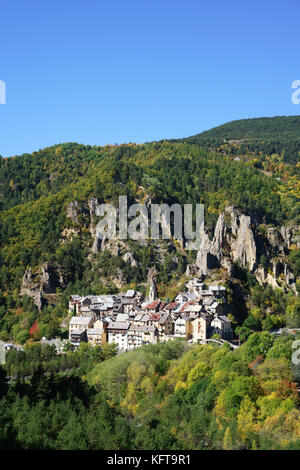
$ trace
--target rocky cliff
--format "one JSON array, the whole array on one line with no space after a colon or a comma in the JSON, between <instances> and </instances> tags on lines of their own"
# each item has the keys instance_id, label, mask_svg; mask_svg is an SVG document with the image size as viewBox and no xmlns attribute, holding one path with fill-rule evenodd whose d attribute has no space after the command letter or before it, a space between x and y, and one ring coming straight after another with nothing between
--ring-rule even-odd
<instances>
[{"instance_id":1,"label":"rocky cliff","mask_svg":"<svg viewBox=\"0 0 300 470\"><path fill-rule=\"evenodd\" d=\"M48 263L46 262L37 269L33 271L31 267L27 269L24 275L21 286L20 295L27 295L32 298L35 304L38 307L39 311L46 302L51 302L51 296L55 295L57 288L63 289L65 286L65 282L60 267L55 263Z\"/></svg>"},{"instance_id":2,"label":"rocky cliff","mask_svg":"<svg viewBox=\"0 0 300 470\"><path fill-rule=\"evenodd\" d=\"M296 280L288 261L289 249L294 245L300 244L294 227L286 227L276 228L265 224L255 213L244 214L237 207L229 206L219 216L213 234L209 234L204 228L202 235L202 244L197 256L195 264L188 264L186 272L186 276L207 276L216 268L225 268L231 277L234 272L234 268L236 263L249 270L256 278L261 285L270 285L274 288L278 287L296 292ZM67 216L70 220L70 227L66 227L62 235L61 243L80 235L82 219L91 236L89 261L93 264L93 260L98 253L108 250L113 257L119 257L132 268L138 268L139 264L136 258L136 254L133 243L128 244L127 240L113 240L100 239L97 229L97 215L99 204L96 198L92 198L87 203L80 206L76 201L66 208ZM31 297L40 310L45 301L49 302L59 286L62 290L66 284L59 265L52 263L45 263L33 272L31 268L27 269L23 278L21 289L21 295L27 295ZM121 269L117 268L111 274L110 280L119 288L126 286L126 280ZM157 241L158 262L163 263L166 253L159 250L159 241ZM106 280L98 272L99 279L105 286ZM146 241L138 240L134 242L141 245Z\"/></svg>"},{"instance_id":3,"label":"rocky cliff","mask_svg":"<svg viewBox=\"0 0 300 470\"><path fill-rule=\"evenodd\" d=\"M296 234L297 228L284 226L280 228L267 226L256 213L245 214L238 208L234 206L229 206L219 215L212 238L204 228L202 235L202 242L195 265L188 265L187 275L208 275L212 269L221 267L226 269L231 276L235 263L240 264L243 268L248 269L253 273L260 284L291 289L296 292L295 277L290 268L287 257L289 250L293 244L299 246L299 240ZM128 251L126 240L101 240L98 235L95 219L99 205L96 197L88 200L87 207L90 217L90 232L93 240L92 249L93 254L107 249L115 256L120 256L133 267L137 265L133 252ZM68 215L73 221L77 219L77 212L78 208L75 203L68 210ZM151 199L147 198L147 206L150 210ZM143 243L140 239L137 243Z\"/></svg>"},{"instance_id":4,"label":"rocky cliff","mask_svg":"<svg viewBox=\"0 0 300 470\"><path fill-rule=\"evenodd\" d=\"M290 227L283 227L279 229L262 224L257 216L243 214L238 208L231 206L225 209L219 217L211 240L207 232L203 230L201 247L197 255L196 266L198 275L208 275L212 269L221 267L226 268L230 276L233 269L234 263L238 263L243 267L251 271L261 285L269 284L275 287L284 287L296 291L295 284L295 278L288 263L287 256L289 249L293 243L299 244L294 230Z\"/></svg>"}]
</instances>

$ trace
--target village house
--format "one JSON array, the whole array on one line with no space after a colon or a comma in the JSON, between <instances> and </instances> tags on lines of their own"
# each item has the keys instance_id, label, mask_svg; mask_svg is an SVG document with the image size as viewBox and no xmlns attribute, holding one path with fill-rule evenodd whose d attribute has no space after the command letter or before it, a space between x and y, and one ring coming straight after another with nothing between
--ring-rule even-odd
<instances>
[{"instance_id":1,"label":"village house","mask_svg":"<svg viewBox=\"0 0 300 470\"><path fill-rule=\"evenodd\" d=\"M213 329L212 334L217 334L219 335L221 339L227 340L231 340L232 338L232 333L233 335L232 329L231 322L227 316L223 315L217 316L219 315L215 315L215 316L211 324L211 325Z\"/></svg>"},{"instance_id":2,"label":"village house","mask_svg":"<svg viewBox=\"0 0 300 470\"><path fill-rule=\"evenodd\" d=\"M167 312L162 314L158 322L158 327L157 325L159 336L159 340L163 342L166 341L167 337L168 336L172 335L174 331L174 325L171 317L169 313Z\"/></svg>"},{"instance_id":3,"label":"village house","mask_svg":"<svg viewBox=\"0 0 300 470\"><path fill-rule=\"evenodd\" d=\"M140 328L142 328L142 339L143 345L152 344L157 344L159 339L159 335L158 330L155 326L151 325L146 325Z\"/></svg>"},{"instance_id":4,"label":"village house","mask_svg":"<svg viewBox=\"0 0 300 470\"><path fill-rule=\"evenodd\" d=\"M135 304L134 299L130 298L122 297L121 299L121 303L122 311L127 314L128 314Z\"/></svg>"},{"instance_id":5,"label":"village house","mask_svg":"<svg viewBox=\"0 0 300 470\"><path fill-rule=\"evenodd\" d=\"M131 320L134 321L132 322L140 326L144 326L148 324L150 320L150 315L146 314L148 313L141 312L143 313L138 314L135 319Z\"/></svg>"},{"instance_id":6,"label":"village house","mask_svg":"<svg viewBox=\"0 0 300 470\"><path fill-rule=\"evenodd\" d=\"M98 345L102 345L103 343L102 338L103 340L103 330L95 328L91 329L88 329L87 332L87 338L88 342L92 344L93 346Z\"/></svg>"},{"instance_id":7,"label":"village house","mask_svg":"<svg viewBox=\"0 0 300 470\"><path fill-rule=\"evenodd\" d=\"M90 317L88 316L93 316L95 319L96 315L93 313L92 315L92 312L89 306L87 304L85 307L85 305L81 307L80 307L79 311L79 315L81 316Z\"/></svg>"},{"instance_id":8,"label":"village house","mask_svg":"<svg viewBox=\"0 0 300 470\"><path fill-rule=\"evenodd\" d=\"M188 318L185 314L180 314L174 323L174 336L180 338L186 338L186 326Z\"/></svg>"},{"instance_id":9,"label":"village house","mask_svg":"<svg viewBox=\"0 0 300 470\"><path fill-rule=\"evenodd\" d=\"M144 306L143 309L149 314L153 314L158 312L162 310L166 304L166 303L159 300L156 300Z\"/></svg>"},{"instance_id":10,"label":"village house","mask_svg":"<svg viewBox=\"0 0 300 470\"><path fill-rule=\"evenodd\" d=\"M206 289L207 290L202 290L200 294L199 292L199 298L204 301L205 300L214 300L214 292L212 290Z\"/></svg>"},{"instance_id":11,"label":"village house","mask_svg":"<svg viewBox=\"0 0 300 470\"><path fill-rule=\"evenodd\" d=\"M149 319L148 324L156 327L157 329L158 327L158 323L162 315L159 313L153 313L149 315Z\"/></svg>"},{"instance_id":12,"label":"village house","mask_svg":"<svg viewBox=\"0 0 300 470\"><path fill-rule=\"evenodd\" d=\"M193 343L196 343L202 340L207 340L210 336L210 326L213 318L211 315L207 315L201 314L200 316L196 318L191 322L192 326L192 337Z\"/></svg>"},{"instance_id":13,"label":"village house","mask_svg":"<svg viewBox=\"0 0 300 470\"><path fill-rule=\"evenodd\" d=\"M145 315L147 315L143 312L145 311L140 311L135 317L134 319L133 317L132 323L134 323L136 325L141 326L143 324L142 320Z\"/></svg>"},{"instance_id":14,"label":"village house","mask_svg":"<svg viewBox=\"0 0 300 470\"><path fill-rule=\"evenodd\" d=\"M226 288L223 286L209 286L209 288L208 289L213 292L214 296L217 298L221 297L225 297L226 295Z\"/></svg>"},{"instance_id":15,"label":"village house","mask_svg":"<svg viewBox=\"0 0 300 470\"><path fill-rule=\"evenodd\" d=\"M118 313L116 317L116 321L118 322L122 322L129 321L129 315L125 313Z\"/></svg>"},{"instance_id":16,"label":"village house","mask_svg":"<svg viewBox=\"0 0 300 470\"><path fill-rule=\"evenodd\" d=\"M116 344L119 349L122 350L127 350L128 348L128 334L127 336L128 330L130 325L129 322L110 322L107 328L108 338L108 343L112 343Z\"/></svg>"},{"instance_id":17,"label":"village house","mask_svg":"<svg viewBox=\"0 0 300 470\"><path fill-rule=\"evenodd\" d=\"M191 300L181 305L181 307L179 311L179 314L185 313L189 317L191 313L200 312L202 307L198 302L194 300Z\"/></svg>"},{"instance_id":18,"label":"village house","mask_svg":"<svg viewBox=\"0 0 300 470\"><path fill-rule=\"evenodd\" d=\"M115 296L95 296L93 295L85 296L71 295L69 301L69 312L79 314L86 315L91 312L95 313L98 316L100 316L100 311L104 311L108 312L114 310L114 305L122 301Z\"/></svg>"},{"instance_id":19,"label":"village house","mask_svg":"<svg viewBox=\"0 0 300 470\"><path fill-rule=\"evenodd\" d=\"M128 331L127 337L128 347L129 350L135 349L143 345L143 334L142 330L143 328L142 326L135 323L131 323L129 328Z\"/></svg>"},{"instance_id":20,"label":"village house","mask_svg":"<svg viewBox=\"0 0 300 470\"><path fill-rule=\"evenodd\" d=\"M192 302L194 303L190 303L185 307L184 312L185 313L190 316L199 315L199 314L203 309L203 305L199 304L200 303Z\"/></svg>"},{"instance_id":21,"label":"village house","mask_svg":"<svg viewBox=\"0 0 300 470\"><path fill-rule=\"evenodd\" d=\"M216 301L215 301L210 304L206 305L206 310L210 313L214 315L217 314L222 314L223 312L223 304L220 303Z\"/></svg>"},{"instance_id":22,"label":"village house","mask_svg":"<svg viewBox=\"0 0 300 470\"><path fill-rule=\"evenodd\" d=\"M142 296L141 292L137 291L133 289L129 289L124 293L120 293L119 295L121 299L123 298L130 299L134 300L134 303L137 304L141 302Z\"/></svg>"},{"instance_id":23,"label":"village house","mask_svg":"<svg viewBox=\"0 0 300 470\"><path fill-rule=\"evenodd\" d=\"M194 278L190 280L185 284L188 290L188 292L190 292L198 294L204 289L205 289L205 284L202 282L197 278Z\"/></svg>"},{"instance_id":24,"label":"village house","mask_svg":"<svg viewBox=\"0 0 300 470\"><path fill-rule=\"evenodd\" d=\"M164 307L164 310L169 312L170 314L175 311L178 306L178 303L174 301L173 301L171 302Z\"/></svg>"},{"instance_id":25,"label":"village house","mask_svg":"<svg viewBox=\"0 0 300 470\"><path fill-rule=\"evenodd\" d=\"M143 313L142 309L138 306L133 305L129 311L128 314L129 318L134 319L138 314Z\"/></svg>"},{"instance_id":26,"label":"village house","mask_svg":"<svg viewBox=\"0 0 300 470\"><path fill-rule=\"evenodd\" d=\"M69 299L69 312L72 313L78 314L79 300L80 302L81 297L78 295L71 295Z\"/></svg>"},{"instance_id":27,"label":"village house","mask_svg":"<svg viewBox=\"0 0 300 470\"><path fill-rule=\"evenodd\" d=\"M83 341L87 341L87 336L86 331L93 326L94 322L94 321L93 317L91 317L73 316L70 321L69 326L69 338L70 342L74 345L79 345L79 343Z\"/></svg>"},{"instance_id":28,"label":"village house","mask_svg":"<svg viewBox=\"0 0 300 470\"><path fill-rule=\"evenodd\" d=\"M194 300L196 299L198 295L196 293L192 292L183 292L185 293L181 293L177 294L174 300L176 302L180 304L182 304L192 300Z\"/></svg>"},{"instance_id":29,"label":"village house","mask_svg":"<svg viewBox=\"0 0 300 470\"><path fill-rule=\"evenodd\" d=\"M119 294L118 296L120 300L122 309L124 313L129 313L132 308L139 305L141 301L142 297L141 293L132 289L133 290L128 290L124 293Z\"/></svg>"},{"instance_id":30,"label":"village house","mask_svg":"<svg viewBox=\"0 0 300 470\"><path fill-rule=\"evenodd\" d=\"M91 328L87 330L87 334L88 342L90 342L94 345L102 345L106 343L107 341L107 327L111 320L109 318L105 318L105 319L95 321L93 328Z\"/></svg>"}]
</instances>

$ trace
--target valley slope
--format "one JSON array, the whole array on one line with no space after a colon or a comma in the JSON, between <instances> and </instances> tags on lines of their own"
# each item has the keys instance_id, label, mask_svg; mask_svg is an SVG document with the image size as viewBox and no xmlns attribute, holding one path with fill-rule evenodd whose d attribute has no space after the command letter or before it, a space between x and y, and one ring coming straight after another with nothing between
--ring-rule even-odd
<instances>
[{"instance_id":1,"label":"valley slope","mask_svg":"<svg viewBox=\"0 0 300 470\"><path fill-rule=\"evenodd\" d=\"M136 287L146 293L149 268L155 270L160 298L172 298L190 275L198 275L225 283L232 298L232 315L236 326L247 332L284 326L300 325L300 307L297 295L297 280L300 273L300 260L298 246L299 200L299 116L237 121L187 139L137 144L108 145L104 147L82 145L74 143L61 144L35 152L11 158L0 158L0 334L2 339L25 340L29 338L31 325L38 321L40 335L58 334L66 314L67 297L72 293L111 293L127 287ZM205 237L200 252L190 252L174 240L168 242L161 240L141 244L133 241L107 242L95 245L96 209L99 204L108 202L118 206L118 195L127 195L129 204L136 202L150 203L203 203L205 207Z\"/></svg>"}]
</instances>

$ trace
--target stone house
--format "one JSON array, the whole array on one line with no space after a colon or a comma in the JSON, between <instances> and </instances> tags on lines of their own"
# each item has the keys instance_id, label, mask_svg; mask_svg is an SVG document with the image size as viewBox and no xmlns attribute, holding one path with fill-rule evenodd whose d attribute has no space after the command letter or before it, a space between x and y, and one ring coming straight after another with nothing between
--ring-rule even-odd
<instances>
[{"instance_id":1,"label":"stone house","mask_svg":"<svg viewBox=\"0 0 300 470\"><path fill-rule=\"evenodd\" d=\"M188 318L185 314L180 314L174 323L174 335L175 337L186 338L186 329Z\"/></svg>"},{"instance_id":2,"label":"stone house","mask_svg":"<svg viewBox=\"0 0 300 470\"><path fill-rule=\"evenodd\" d=\"M69 338L70 342L74 345L78 345L79 343L83 341L87 341L87 337L86 333L87 329L92 328L92 327L94 323L94 319L92 316L86 317L79 316L79 317L75 316L73 317L72 317L69 323Z\"/></svg>"},{"instance_id":3,"label":"stone house","mask_svg":"<svg viewBox=\"0 0 300 470\"><path fill-rule=\"evenodd\" d=\"M157 344L159 340L159 335L158 330L155 326L151 325L146 325L141 327L142 331L142 343L143 345L152 344Z\"/></svg>"},{"instance_id":4,"label":"stone house","mask_svg":"<svg viewBox=\"0 0 300 470\"><path fill-rule=\"evenodd\" d=\"M161 317L158 322L158 331L159 333L160 341L164 341L166 335L172 335L174 330L174 324L170 315L166 312L161 315Z\"/></svg>"},{"instance_id":5,"label":"stone house","mask_svg":"<svg viewBox=\"0 0 300 470\"><path fill-rule=\"evenodd\" d=\"M107 327L110 322L110 319L106 318L107 319L98 320L94 323L93 328L87 330L87 335L88 341L95 345L102 345L106 343L107 341Z\"/></svg>"},{"instance_id":6,"label":"stone house","mask_svg":"<svg viewBox=\"0 0 300 470\"><path fill-rule=\"evenodd\" d=\"M222 339L227 340L231 340L232 338L233 333L232 329L231 322L227 316L223 315L216 315L213 320L211 324L212 330L212 334L218 334L221 338Z\"/></svg>"},{"instance_id":7,"label":"stone house","mask_svg":"<svg viewBox=\"0 0 300 470\"><path fill-rule=\"evenodd\" d=\"M108 339L108 343L115 343L119 349L123 350L127 350L128 348L128 330L130 325L129 322L111 322L107 327Z\"/></svg>"},{"instance_id":8,"label":"stone house","mask_svg":"<svg viewBox=\"0 0 300 470\"><path fill-rule=\"evenodd\" d=\"M87 332L87 336L88 342L90 342L93 346L98 345L100 345L99 346L103 344L103 339L107 337L102 329L92 328L94 329L88 329Z\"/></svg>"},{"instance_id":9,"label":"stone house","mask_svg":"<svg viewBox=\"0 0 300 470\"><path fill-rule=\"evenodd\" d=\"M189 292L197 293L197 294L201 292L204 288L205 290L205 284L202 282L197 278L194 278L190 280L185 284Z\"/></svg>"},{"instance_id":10,"label":"stone house","mask_svg":"<svg viewBox=\"0 0 300 470\"><path fill-rule=\"evenodd\" d=\"M135 323L131 323L128 332L127 336L128 340L128 349L131 350L139 347L143 345L143 334L142 330L143 328L142 326Z\"/></svg>"},{"instance_id":11,"label":"stone house","mask_svg":"<svg viewBox=\"0 0 300 470\"><path fill-rule=\"evenodd\" d=\"M79 300L80 302L81 296L77 295L71 295L69 299L69 312L72 313L78 314Z\"/></svg>"},{"instance_id":12,"label":"stone house","mask_svg":"<svg viewBox=\"0 0 300 470\"><path fill-rule=\"evenodd\" d=\"M192 329L193 343L196 343L202 340L207 340L210 336L210 328L213 317L212 315L206 315L202 314L199 316L191 322L192 324Z\"/></svg>"}]
</instances>

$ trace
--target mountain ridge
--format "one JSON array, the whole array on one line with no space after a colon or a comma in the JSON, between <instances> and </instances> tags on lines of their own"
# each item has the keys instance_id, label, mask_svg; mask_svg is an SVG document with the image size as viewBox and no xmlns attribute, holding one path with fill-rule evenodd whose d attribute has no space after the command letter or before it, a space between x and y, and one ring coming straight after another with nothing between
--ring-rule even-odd
<instances>
[{"instance_id":1,"label":"mountain ridge","mask_svg":"<svg viewBox=\"0 0 300 470\"><path fill-rule=\"evenodd\" d=\"M181 140L186 140L193 139L196 137L204 137L219 134L220 138L230 137L231 138L238 138L247 136L250 130L250 135L257 138L261 137L266 130L269 129L270 135L276 132L276 133L280 132L286 134L292 133L293 135L296 131L300 133L300 115L292 115L288 116L261 117L239 119L226 122L218 126L205 130L200 133L180 139ZM260 131L255 130L255 123L259 126ZM272 131L270 131L271 127ZM257 136L254 132L256 132Z\"/></svg>"}]
</instances>

